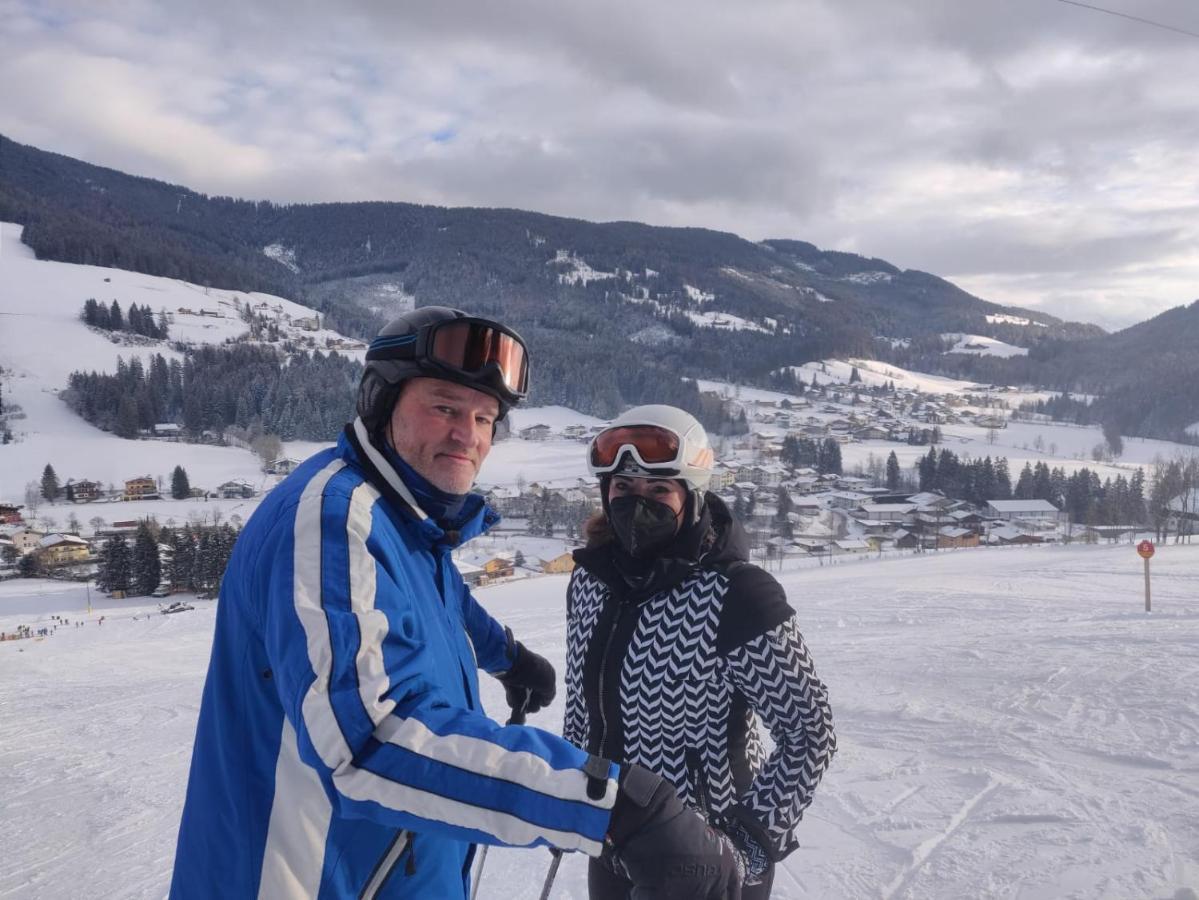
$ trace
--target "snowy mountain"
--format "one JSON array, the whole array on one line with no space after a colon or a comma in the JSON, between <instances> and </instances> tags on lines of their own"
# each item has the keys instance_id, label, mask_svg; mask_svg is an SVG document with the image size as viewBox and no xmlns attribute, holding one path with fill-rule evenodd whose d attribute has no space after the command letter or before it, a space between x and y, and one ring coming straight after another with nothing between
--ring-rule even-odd
<instances>
[{"instance_id":1,"label":"snowy mountain","mask_svg":"<svg viewBox=\"0 0 1199 900\"><path fill-rule=\"evenodd\" d=\"M754 241L702 228L663 228L632 222L599 223L510 209L443 208L402 203L288 204L210 196L14 143L0 135L0 218L27 223L26 241L42 259L103 264L243 291L266 290L321 310L338 329L358 339L373 335L381 323L409 304L450 305L501 315L527 338L539 367L532 398L539 405L562 404L607 418L633 403L668 400L699 409L693 393L663 398L659 385L673 374L763 384L781 367L832 356L885 354L877 338L930 338L949 332L989 336L1020 347L1098 335L1101 329L988 302L928 273L901 269L887 262L789 240ZM595 374L586 380L575 377L581 366Z\"/></svg>"},{"instance_id":2,"label":"snowy mountain","mask_svg":"<svg viewBox=\"0 0 1199 900\"><path fill-rule=\"evenodd\" d=\"M239 313L248 307L270 317L279 330L279 342L310 342L317 347L339 344L338 352L361 360L362 345L325 327L313 329L312 310L277 296L205 288L179 280L93 266L38 260L20 240L20 225L0 224L0 382L6 406L15 403L21 411L8 421L16 442L0 446L0 500L22 503L28 483L37 481L48 462L62 481L84 479L118 486L126 479L145 474L168 483L174 466L183 465L193 486L212 489L227 481L244 480L260 492L274 485L275 477L263 474L259 460L248 449L147 440L124 440L85 423L59 397L72 370L115 372L118 358L180 357L168 343L128 339L85 326L79 317L85 299L143 305L171 314L170 338L215 346L248 330ZM1104 439L1099 429L1044 422L1014 422L997 435L969 423L942 426L955 452L969 456L1004 455L1016 472L1027 461L1043 460L1071 471L1087 464L1105 478L1177 453L1179 445L1147 439L1128 440L1120 464L1096 464L1089 459L1092 448ZM514 431L545 423L557 437L548 441L511 440L497 443L481 475L486 485L506 485L536 481L568 488L587 476L581 443L559 437L569 424L591 427L605 421L562 407L516 409L510 419ZM918 373L875 360L853 358L807 363L792 370L805 383L849 385L854 369L865 386L889 384L930 395L991 396L1013 407L1023 400L1043 398L1045 393L995 392L975 382ZM139 501L119 504L45 505L41 513L62 526L72 512L84 523L97 516L108 523L153 514L161 522L219 513L244 519L258 503L253 499L197 501ZM867 439L843 447L846 471L876 463L894 450L905 469L914 464L927 448ZM700 379L697 388L774 406L795 396ZM780 439L787 429L759 422L752 403L746 409L758 435ZM844 406L806 412L821 422L855 413L846 394ZM284 448L286 456L302 460L324 444L298 441Z\"/></svg>"}]
</instances>

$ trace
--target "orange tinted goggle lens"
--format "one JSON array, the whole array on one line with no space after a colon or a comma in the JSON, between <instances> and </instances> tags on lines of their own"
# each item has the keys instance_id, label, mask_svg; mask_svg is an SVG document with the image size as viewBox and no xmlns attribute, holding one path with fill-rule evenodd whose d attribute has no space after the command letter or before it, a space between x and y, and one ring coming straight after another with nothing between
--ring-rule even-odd
<instances>
[{"instance_id":1,"label":"orange tinted goggle lens","mask_svg":"<svg viewBox=\"0 0 1199 900\"><path fill-rule=\"evenodd\" d=\"M675 433L656 426L624 426L603 431L594 440L592 450L592 464L597 467L606 467L614 464L622 448L626 446L633 446L646 465L663 465L676 462L679 452L679 438Z\"/></svg>"},{"instance_id":2,"label":"orange tinted goggle lens","mask_svg":"<svg viewBox=\"0 0 1199 900\"><path fill-rule=\"evenodd\" d=\"M495 363L506 387L514 392L524 394L527 390L527 360L524 346L510 335L481 323L471 322L450 322L437 329L433 335L430 356L439 362L468 373L479 372L491 363Z\"/></svg>"}]
</instances>

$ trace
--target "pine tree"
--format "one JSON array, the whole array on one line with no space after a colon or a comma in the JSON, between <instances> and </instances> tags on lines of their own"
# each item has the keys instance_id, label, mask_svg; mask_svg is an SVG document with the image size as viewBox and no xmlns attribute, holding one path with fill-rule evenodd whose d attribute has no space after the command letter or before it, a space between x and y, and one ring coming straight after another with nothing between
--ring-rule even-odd
<instances>
[{"instance_id":1,"label":"pine tree","mask_svg":"<svg viewBox=\"0 0 1199 900\"><path fill-rule=\"evenodd\" d=\"M937 481L937 455L935 449L930 447L929 451L920 461L918 465L918 483L920 491L929 491L935 488Z\"/></svg>"},{"instance_id":2,"label":"pine tree","mask_svg":"<svg viewBox=\"0 0 1199 900\"><path fill-rule=\"evenodd\" d=\"M171 495L173 499L186 499L190 497L191 490L188 477L186 472L181 465L177 465L172 472L171 487Z\"/></svg>"},{"instance_id":3,"label":"pine tree","mask_svg":"<svg viewBox=\"0 0 1199 900\"><path fill-rule=\"evenodd\" d=\"M182 529L172 536L171 545L173 550L169 572L170 580L173 590L195 590L195 557L196 547L195 536L190 530Z\"/></svg>"},{"instance_id":4,"label":"pine tree","mask_svg":"<svg viewBox=\"0 0 1199 900\"><path fill-rule=\"evenodd\" d=\"M130 567L132 595L150 595L161 583L161 568L156 539L147 523L143 521L139 526L132 551Z\"/></svg>"},{"instance_id":5,"label":"pine tree","mask_svg":"<svg viewBox=\"0 0 1199 900\"><path fill-rule=\"evenodd\" d=\"M1034 494L1034 475L1032 467L1030 463L1026 462L1017 481L1016 485L1013 491L1014 499L1032 499Z\"/></svg>"},{"instance_id":6,"label":"pine tree","mask_svg":"<svg viewBox=\"0 0 1199 900\"><path fill-rule=\"evenodd\" d=\"M127 394L121 398L114 430L115 435L124 438L136 438L138 434L139 417L136 400L131 396Z\"/></svg>"},{"instance_id":7,"label":"pine tree","mask_svg":"<svg viewBox=\"0 0 1199 900\"><path fill-rule=\"evenodd\" d=\"M109 311L109 321L107 327L111 330L125 330L125 325L124 318L119 304L114 298Z\"/></svg>"},{"instance_id":8,"label":"pine tree","mask_svg":"<svg viewBox=\"0 0 1199 900\"><path fill-rule=\"evenodd\" d=\"M901 477L900 468L895 451L891 451L886 462L886 485L888 489L893 492L899 489Z\"/></svg>"},{"instance_id":9,"label":"pine tree","mask_svg":"<svg viewBox=\"0 0 1199 900\"><path fill-rule=\"evenodd\" d=\"M858 369L855 365L851 370L851 372L848 383L851 384L860 383L862 380Z\"/></svg>"},{"instance_id":10,"label":"pine tree","mask_svg":"<svg viewBox=\"0 0 1199 900\"><path fill-rule=\"evenodd\" d=\"M826 438L820 445L818 453L817 468L821 473L842 474L842 457L839 443L833 438Z\"/></svg>"},{"instance_id":11,"label":"pine tree","mask_svg":"<svg viewBox=\"0 0 1199 900\"><path fill-rule=\"evenodd\" d=\"M41 479L41 496L50 502L54 502L57 498L60 492L60 487L58 477L51 464L47 464L44 469Z\"/></svg>"},{"instance_id":12,"label":"pine tree","mask_svg":"<svg viewBox=\"0 0 1199 900\"><path fill-rule=\"evenodd\" d=\"M129 548L123 535L114 535L105 542L101 551L97 577L97 584L100 589L109 593L117 591L128 591L130 575L130 557Z\"/></svg>"},{"instance_id":13,"label":"pine tree","mask_svg":"<svg viewBox=\"0 0 1199 900\"><path fill-rule=\"evenodd\" d=\"M1012 498L1012 486L1008 461L1006 457L999 457L995 466L995 499L1007 500Z\"/></svg>"}]
</instances>

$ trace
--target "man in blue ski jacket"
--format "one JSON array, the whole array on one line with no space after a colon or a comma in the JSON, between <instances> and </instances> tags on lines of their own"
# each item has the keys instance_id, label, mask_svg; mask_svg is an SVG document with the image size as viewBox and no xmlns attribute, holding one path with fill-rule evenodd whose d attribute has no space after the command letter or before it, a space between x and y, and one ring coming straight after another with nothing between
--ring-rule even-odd
<instances>
[{"instance_id":1,"label":"man in blue ski jacket","mask_svg":"<svg viewBox=\"0 0 1199 900\"><path fill-rule=\"evenodd\" d=\"M316 454L273 490L249 520L234 549L221 589L211 660L203 694L170 894L171 898L465 898L475 843L554 847L613 857L645 897L739 897L739 858L728 842L683 805L668 784L646 770L597 758L544 730L501 725L485 715L479 702L478 668L500 679L512 707L534 712L554 699L556 675L548 662L523 646L474 599L452 562L451 550L495 524L499 517L470 489L491 445L495 424L528 392L528 352L518 334L498 323L446 308L424 306L390 323L371 344L358 396L358 414L334 448Z\"/></svg>"}]
</instances>

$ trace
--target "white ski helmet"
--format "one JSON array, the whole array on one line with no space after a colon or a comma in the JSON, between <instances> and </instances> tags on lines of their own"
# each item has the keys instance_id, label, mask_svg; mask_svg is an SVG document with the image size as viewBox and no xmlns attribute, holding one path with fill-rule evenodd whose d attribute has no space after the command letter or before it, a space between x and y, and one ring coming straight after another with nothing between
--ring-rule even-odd
<instances>
[{"instance_id":1,"label":"white ski helmet","mask_svg":"<svg viewBox=\"0 0 1199 900\"><path fill-rule=\"evenodd\" d=\"M684 481L688 488L701 496L710 483L715 456L703 427L692 415L681 409L666 405L655 404L635 407L622 414L590 442L588 454L588 464L591 474L601 478L614 474L636 477L674 478Z\"/></svg>"}]
</instances>

